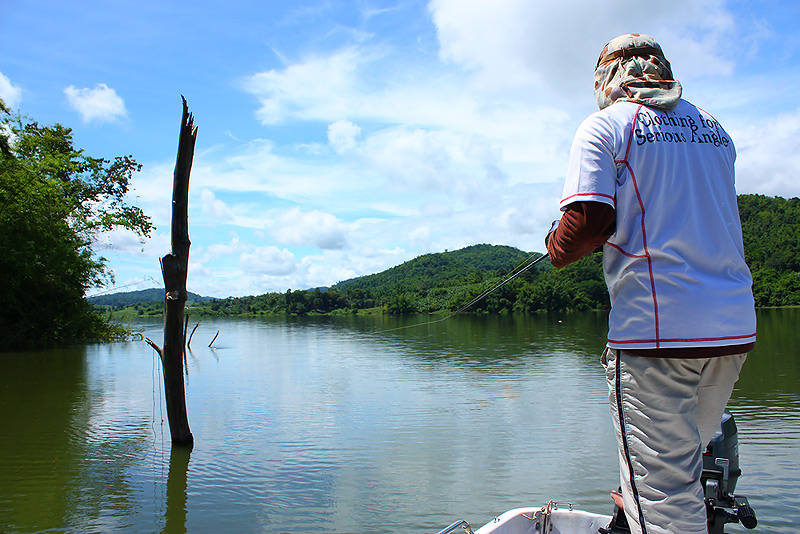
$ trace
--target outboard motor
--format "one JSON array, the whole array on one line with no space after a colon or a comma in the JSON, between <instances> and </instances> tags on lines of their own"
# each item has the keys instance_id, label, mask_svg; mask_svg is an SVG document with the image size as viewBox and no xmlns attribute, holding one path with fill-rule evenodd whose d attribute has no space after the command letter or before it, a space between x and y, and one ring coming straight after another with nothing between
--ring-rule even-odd
<instances>
[{"instance_id":1,"label":"outboard motor","mask_svg":"<svg viewBox=\"0 0 800 534\"><path fill-rule=\"evenodd\" d=\"M741 473L739 466L738 430L731 414L725 411L720 428L710 442L703 454L703 468L701 479L704 488L709 530L709 534L723 534L724 525L728 523L739 522L748 530L757 527L757 518L746 497L734 494L737 481Z\"/></svg>"},{"instance_id":2,"label":"outboard motor","mask_svg":"<svg viewBox=\"0 0 800 534\"><path fill-rule=\"evenodd\" d=\"M738 478L741 474L739 463L738 430L730 412L724 411L720 428L710 442L703 454L703 467L701 480L704 490L708 521L709 534L724 534L723 529L726 523L740 522L746 529L754 529L757 524L757 519L745 496L733 495ZM607 528L599 531L606 534L629 534L630 530L624 512L615 506L611 522Z\"/></svg>"}]
</instances>

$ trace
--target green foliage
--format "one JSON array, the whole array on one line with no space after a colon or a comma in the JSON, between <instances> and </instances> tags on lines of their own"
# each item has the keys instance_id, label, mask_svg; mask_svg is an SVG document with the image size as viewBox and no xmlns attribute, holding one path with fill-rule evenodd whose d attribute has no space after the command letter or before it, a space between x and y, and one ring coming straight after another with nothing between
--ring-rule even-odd
<instances>
[{"instance_id":1,"label":"green foliage","mask_svg":"<svg viewBox=\"0 0 800 534\"><path fill-rule=\"evenodd\" d=\"M389 314L456 312L468 305L466 313L524 313L608 309L610 304L602 270L602 254L592 254L563 269L554 269L546 262L472 303L475 298L498 285L516 268L540 256L506 246L474 245L461 250L424 255L383 272L342 282L326 290L293 291L196 303L190 313L204 315L254 315L336 313L353 313L373 309ZM760 307L800 305L800 200L764 197L759 195L740 195L739 200L746 256L753 273L756 305ZM159 301L140 306L135 312L142 314L161 314Z\"/></svg>"},{"instance_id":2,"label":"green foliage","mask_svg":"<svg viewBox=\"0 0 800 534\"><path fill-rule=\"evenodd\" d=\"M531 312L536 311L578 311L596 309L606 309L610 307L609 299L602 271L602 254L597 253L588 256L561 270L550 269L536 280L522 288L515 307L515 311Z\"/></svg>"},{"instance_id":3,"label":"green foliage","mask_svg":"<svg viewBox=\"0 0 800 534\"><path fill-rule=\"evenodd\" d=\"M334 285L332 289L349 293L359 289L381 298L387 298L399 291L424 292L437 288L468 283L472 284L481 282L486 278L506 273L529 257L530 255L513 247L486 245L471 246L451 252L426 254L380 273L344 281Z\"/></svg>"},{"instance_id":4,"label":"green foliage","mask_svg":"<svg viewBox=\"0 0 800 534\"><path fill-rule=\"evenodd\" d=\"M751 270L772 269L779 271L800 271L800 199L796 198L786 199L778 197L768 197L761 195L739 195L738 201L747 262Z\"/></svg>"},{"instance_id":5,"label":"green foliage","mask_svg":"<svg viewBox=\"0 0 800 534\"><path fill-rule=\"evenodd\" d=\"M186 311L192 315L215 316L236 316L279 315L286 314L295 315L324 314L349 309L350 303L346 296L337 292L318 289L295 291L289 290L285 293L269 293L263 295L221 299L199 299Z\"/></svg>"},{"instance_id":6,"label":"green foliage","mask_svg":"<svg viewBox=\"0 0 800 534\"><path fill-rule=\"evenodd\" d=\"M330 288L299 291L197 302L188 312L199 315L249 315L355 313L372 310L394 315L414 313L444 313L459 310L472 302L475 298L498 285L514 270L540 257L539 253L529 254L508 246L476 245L455 251L424 255L381 273L345 281ZM504 285L465 309L469 313L499 313L567 310L572 309L598 309L608 307L608 298L603 281L599 255L594 255L558 272L545 263ZM146 315L161 313L154 302L140 305L136 312Z\"/></svg>"},{"instance_id":7,"label":"green foliage","mask_svg":"<svg viewBox=\"0 0 800 534\"><path fill-rule=\"evenodd\" d=\"M125 201L131 175L141 167L129 156L119 157L112 161L89 157L73 146L71 130L60 125L45 126L21 116L11 116L4 106L0 112L0 251L0 271L4 276L4 282L0 287L0 330L3 334L3 346L54 343L97 338L106 339L120 333L118 329L98 316L84 298L86 289L101 285L112 277L103 258L95 255L91 247L99 233L116 228L127 228L142 237L148 236L152 227L149 219L139 208L128 205Z\"/></svg>"},{"instance_id":8,"label":"green foliage","mask_svg":"<svg viewBox=\"0 0 800 534\"><path fill-rule=\"evenodd\" d=\"M165 294L165 288L152 288L141 290L128 292L104 294L87 298L89 303L96 306L101 306L116 310L122 309L126 307L149 302L156 302L163 305ZM200 303L212 300L210 297L204 297L192 292L187 292L187 298L186 305L190 307Z\"/></svg>"},{"instance_id":9,"label":"green foliage","mask_svg":"<svg viewBox=\"0 0 800 534\"><path fill-rule=\"evenodd\" d=\"M404 292L396 292L389 300L384 308L386 312L391 315L408 315L417 312L417 308L409 294Z\"/></svg>"},{"instance_id":10,"label":"green foliage","mask_svg":"<svg viewBox=\"0 0 800 534\"><path fill-rule=\"evenodd\" d=\"M484 245L476 245L456 251L424 255L381 273L345 281L333 286L327 293L339 307L330 311L359 310L380 307L387 313L415 310L424 313L451 312L461 309L482 293L500 283L511 270L530 259L530 255L512 247ZM746 258L753 273L756 305L760 307L800 305L800 199L771 198L760 195L739 195L739 202ZM500 313L608 309L610 304L602 270L602 254L592 254L563 269L557 270L546 265L512 281L469 307L466 311L474 313ZM311 308L304 304L305 292L294 292L294 307L288 308L280 302L265 308L255 303L256 313L308 313ZM232 299L223 309L248 313ZM268 300L268 296L246 298Z\"/></svg>"},{"instance_id":11,"label":"green foliage","mask_svg":"<svg viewBox=\"0 0 800 534\"><path fill-rule=\"evenodd\" d=\"M760 195L741 195L737 198L742 226L746 260L752 272L754 280L753 290L757 306L762 307L800 305L800 199L796 198L787 199Z\"/></svg>"}]
</instances>

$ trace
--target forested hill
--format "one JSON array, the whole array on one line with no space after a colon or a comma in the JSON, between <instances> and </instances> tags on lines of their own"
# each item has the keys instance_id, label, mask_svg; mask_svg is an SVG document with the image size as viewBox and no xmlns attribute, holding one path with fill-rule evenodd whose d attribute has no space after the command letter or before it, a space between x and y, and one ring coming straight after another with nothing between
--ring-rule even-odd
<instances>
[{"instance_id":1,"label":"forested hill","mask_svg":"<svg viewBox=\"0 0 800 534\"><path fill-rule=\"evenodd\" d=\"M757 307L777 306L793 306L800 305L800 199L796 198L787 199L760 195L740 195L738 201L744 241L745 256L754 278L754 291Z\"/></svg>"},{"instance_id":2,"label":"forested hill","mask_svg":"<svg viewBox=\"0 0 800 534\"><path fill-rule=\"evenodd\" d=\"M503 280L508 273L525 262L538 258L541 254L524 252L513 247L482 244L470 246L460 250L424 255L382 272L337 283L331 287L191 303L194 314L237 315L331 313L356 313L360 310L379 309L392 314L454 311ZM738 201L742 223L746 258L753 274L756 305L760 307L800 305L800 200L758 195L740 195ZM546 261L475 304L469 311L486 313L579 310L608 308L609 303L602 273L602 254L593 254L564 269L556 270ZM139 315L160 314L162 289L157 301L148 307L140 306Z\"/></svg>"},{"instance_id":3,"label":"forested hill","mask_svg":"<svg viewBox=\"0 0 800 534\"><path fill-rule=\"evenodd\" d=\"M486 274L498 272L507 273L513 268L528 259L531 255L516 248L507 246L482 245L469 246L460 250L426 254L379 273L360 277L340 282L330 288L334 290L345 291L364 290L379 294L388 294L393 292L423 289L452 285L453 281L467 278L477 282L482 280ZM537 253L535 257L542 255Z\"/></svg>"},{"instance_id":4,"label":"forested hill","mask_svg":"<svg viewBox=\"0 0 800 534\"><path fill-rule=\"evenodd\" d=\"M336 284L329 289L332 294L348 295L349 305L358 309L380 307L391 313L433 312L458 308L517 268L542 256L542 253L528 253L509 246L483 244L469 246L459 250L426 254L379 273L347 280Z\"/></svg>"},{"instance_id":5,"label":"forested hill","mask_svg":"<svg viewBox=\"0 0 800 534\"><path fill-rule=\"evenodd\" d=\"M162 288L152 288L150 289L94 296L87 299L90 303L99 306L122 307L132 306L138 304L157 302L163 302L166 291ZM204 297L188 291L187 305L191 305L212 300L210 297Z\"/></svg>"}]
</instances>

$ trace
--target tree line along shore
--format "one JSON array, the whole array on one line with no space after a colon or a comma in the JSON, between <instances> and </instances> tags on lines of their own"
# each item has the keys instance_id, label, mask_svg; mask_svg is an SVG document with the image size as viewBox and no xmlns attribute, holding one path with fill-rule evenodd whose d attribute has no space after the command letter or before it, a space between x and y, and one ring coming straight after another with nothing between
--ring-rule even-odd
<instances>
[{"instance_id":1,"label":"tree line along shore","mask_svg":"<svg viewBox=\"0 0 800 534\"><path fill-rule=\"evenodd\" d=\"M426 254L383 272L340 282L330 287L269 293L263 295L215 299L196 296L188 304L187 313L199 316L234 316L383 313L394 314L429 313L450 313L460 309L484 292L500 283L515 269L539 257L541 253L529 253L509 246L480 244L454 251ZM744 194L738 197L746 259L753 275L756 307L800 306L800 199ZM610 305L602 271L602 253L595 253L564 269L555 269L544 261L469 307L466 313L511 313L560 312L608 309ZM145 298L132 302L111 295L94 302L121 317L161 315L161 298Z\"/></svg>"}]
</instances>

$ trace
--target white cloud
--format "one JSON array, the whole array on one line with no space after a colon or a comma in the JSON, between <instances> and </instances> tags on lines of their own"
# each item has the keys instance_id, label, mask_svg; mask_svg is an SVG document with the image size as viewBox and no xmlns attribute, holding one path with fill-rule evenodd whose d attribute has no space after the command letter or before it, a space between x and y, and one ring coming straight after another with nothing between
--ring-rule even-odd
<instances>
[{"instance_id":1,"label":"white cloud","mask_svg":"<svg viewBox=\"0 0 800 534\"><path fill-rule=\"evenodd\" d=\"M289 115L303 118L330 117L339 117L346 116L353 98L359 94L357 79L357 69L364 59L356 48L347 48L329 56L317 56L309 58L304 62L291 65L282 71L273 70L255 74L245 82L245 88L260 98L261 106L256 115L266 124L279 124Z\"/></svg>"},{"instance_id":2,"label":"white cloud","mask_svg":"<svg viewBox=\"0 0 800 534\"><path fill-rule=\"evenodd\" d=\"M222 256L236 254L241 252L246 249L246 246L241 243L238 236L234 236L228 244L220 243L216 243L211 245L206 248L206 253L212 258L218 258Z\"/></svg>"},{"instance_id":3,"label":"white cloud","mask_svg":"<svg viewBox=\"0 0 800 534\"><path fill-rule=\"evenodd\" d=\"M131 202L142 208L152 219L156 226L169 228L171 221L171 199L174 168L175 164L174 159L170 162L152 163L144 164L141 172L136 173L132 178L129 196ZM190 201L190 209L192 204Z\"/></svg>"},{"instance_id":4,"label":"white cloud","mask_svg":"<svg viewBox=\"0 0 800 534\"><path fill-rule=\"evenodd\" d=\"M246 272L250 274L258 274L274 276L285 276L293 273L296 269L296 260L294 254L286 249L282 249L272 246L258 247L251 252L241 254L239 262L240 267Z\"/></svg>"},{"instance_id":5,"label":"white cloud","mask_svg":"<svg viewBox=\"0 0 800 534\"><path fill-rule=\"evenodd\" d=\"M128 116L123 99L117 95L116 91L102 83L93 89L86 88L78 89L71 85L63 90L71 107L80 114L84 122L96 121L101 122L114 122Z\"/></svg>"},{"instance_id":6,"label":"white cloud","mask_svg":"<svg viewBox=\"0 0 800 534\"><path fill-rule=\"evenodd\" d=\"M454 201L462 201L485 195L486 190L504 186L510 177L505 169L504 152L502 142L477 135L465 134L448 130L436 130L392 128L375 133L363 143L362 154L365 164L387 179L387 188L393 191L407 193L424 202L426 194L445 194Z\"/></svg>"},{"instance_id":7,"label":"white cloud","mask_svg":"<svg viewBox=\"0 0 800 534\"><path fill-rule=\"evenodd\" d=\"M0 73L0 97L8 108L13 110L17 108L22 98L22 89L13 85L9 78L5 76L1 71Z\"/></svg>"},{"instance_id":8,"label":"white cloud","mask_svg":"<svg viewBox=\"0 0 800 534\"><path fill-rule=\"evenodd\" d=\"M677 74L710 76L729 73L733 64L719 52L726 49L719 45L732 37L733 24L721 0L678 0L668 3L641 3L636 5L624 0L608 0L599 10L594 0L573 0L562 2L531 2L527 0L500 0L493 2L478 0L431 0L429 9L437 30L442 60L470 69L481 86L538 89L531 98L582 98L591 91L594 64L603 45L615 36L634 31L651 34L660 42L673 65L679 65Z\"/></svg>"},{"instance_id":9,"label":"white cloud","mask_svg":"<svg viewBox=\"0 0 800 534\"><path fill-rule=\"evenodd\" d=\"M361 128L349 121L342 119L329 125L327 133L329 145L339 154L343 153L355 147L357 142L356 139L361 133Z\"/></svg>"},{"instance_id":10,"label":"white cloud","mask_svg":"<svg viewBox=\"0 0 800 534\"><path fill-rule=\"evenodd\" d=\"M211 190L204 188L201 192L201 208L204 214L217 224L230 222L234 219L228 208L224 202L216 198L214 194Z\"/></svg>"},{"instance_id":11,"label":"white cloud","mask_svg":"<svg viewBox=\"0 0 800 534\"><path fill-rule=\"evenodd\" d=\"M284 243L301 246L313 245L324 250L334 250L344 248L347 244L347 227L333 215L316 210L308 212L303 212L298 208L293 208L278 216L269 229L274 237Z\"/></svg>"},{"instance_id":12,"label":"white cloud","mask_svg":"<svg viewBox=\"0 0 800 534\"><path fill-rule=\"evenodd\" d=\"M416 248L426 248L425 244L430 241L431 236L432 232L430 226L424 225L410 231L408 234L408 238L411 244Z\"/></svg>"},{"instance_id":13,"label":"white cloud","mask_svg":"<svg viewBox=\"0 0 800 534\"><path fill-rule=\"evenodd\" d=\"M141 254L154 259L159 253L158 246L166 244L166 248L161 247L160 252L162 256L169 251L169 236L155 232L147 239L141 238L133 231L123 228L116 228L112 230L98 234L92 248L95 251L101 254Z\"/></svg>"},{"instance_id":14,"label":"white cloud","mask_svg":"<svg viewBox=\"0 0 800 534\"><path fill-rule=\"evenodd\" d=\"M797 178L800 174L800 108L794 112L780 115L760 125L750 126L731 133L737 149L737 189L739 193L756 193L789 197L800 196L800 183Z\"/></svg>"},{"instance_id":15,"label":"white cloud","mask_svg":"<svg viewBox=\"0 0 800 534\"><path fill-rule=\"evenodd\" d=\"M301 202L323 197L331 198L335 192L344 193L356 190L361 186L354 179L341 175L341 164L327 159L319 160L312 155L303 153L300 158L293 155L283 155L276 153L274 141L255 139L248 143L244 147L221 159L215 159L203 156L196 157L192 172L192 180L194 186L207 188L219 197L223 191L267 194L278 198Z\"/></svg>"},{"instance_id":16,"label":"white cloud","mask_svg":"<svg viewBox=\"0 0 800 534\"><path fill-rule=\"evenodd\" d=\"M364 147L364 156L369 164L388 179L389 187L394 190L441 191L456 185L459 181L454 172L454 163L453 158L459 144L456 134L416 129L392 128L377 133L368 138Z\"/></svg>"},{"instance_id":17,"label":"white cloud","mask_svg":"<svg viewBox=\"0 0 800 534\"><path fill-rule=\"evenodd\" d=\"M292 120L329 122L363 120L374 124L415 126L436 129L449 129L480 134L515 131L537 131L546 126L555 115L562 119L565 114L531 91L523 94L507 94L505 81L499 79L492 91L483 92L472 84L462 67L422 64L402 65L381 57L376 48L350 48L304 59L283 69L254 74L244 84L245 89L257 97L261 105L256 115L264 124L277 124Z\"/></svg>"},{"instance_id":18,"label":"white cloud","mask_svg":"<svg viewBox=\"0 0 800 534\"><path fill-rule=\"evenodd\" d=\"M262 102L257 115L266 124L294 121L328 122L328 142L336 153L360 156L356 173L349 170L350 180L340 173L332 177L354 192L377 173L398 184L440 191L455 185L457 195L475 191L478 180L551 181L561 172L562 164L553 156L566 155L570 137L585 114L572 108L559 108L542 93L529 86L521 93L510 92L502 79L489 89L476 86L461 66L418 64L412 67L375 59L380 56L373 50L352 47L331 53L326 57L316 56L285 68L257 74L249 78L245 88ZM296 176L288 177L272 169L264 172L248 172L249 176L271 176L285 187L298 188L301 182ZM236 162L263 167L277 159L274 153L258 159L240 158ZM375 125L364 138L356 120ZM590 71L584 102L593 105ZM310 185L303 190L318 191L317 187ZM307 85L313 79L313 91ZM237 179L225 183L239 183Z\"/></svg>"}]
</instances>

